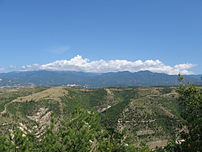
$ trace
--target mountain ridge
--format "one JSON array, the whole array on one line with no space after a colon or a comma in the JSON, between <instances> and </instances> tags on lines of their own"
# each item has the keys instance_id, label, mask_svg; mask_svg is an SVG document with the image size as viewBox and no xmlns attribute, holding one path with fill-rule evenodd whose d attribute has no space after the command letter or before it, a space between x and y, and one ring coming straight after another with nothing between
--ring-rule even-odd
<instances>
[{"instance_id":1,"label":"mountain ridge","mask_svg":"<svg viewBox=\"0 0 202 152\"><path fill-rule=\"evenodd\" d=\"M5 73L0 73L0 86L31 86L29 85L38 86L62 86L71 85L82 88L95 88L116 87L139 86L173 86L178 85L177 75L170 75L163 73L155 73L147 70L147 71L132 72L126 71L113 72L103 73L91 73L87 72L67 71L56 71L41 70L37 71L17 71ZM186 84L189 82L198 85L202 85L201 77L202 75L184 75Z\"/></svg>"}]
</instances>

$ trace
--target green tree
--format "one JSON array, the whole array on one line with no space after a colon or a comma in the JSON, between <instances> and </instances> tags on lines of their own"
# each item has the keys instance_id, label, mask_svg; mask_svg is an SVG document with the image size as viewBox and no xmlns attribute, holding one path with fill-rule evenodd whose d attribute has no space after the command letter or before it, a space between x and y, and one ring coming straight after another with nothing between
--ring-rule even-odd
<instances>
[{"instance_id":1,"label":"green tree","mask_svg":"<svg viewBox=\"0 0 202 152\"><path fill-rule=\"evenodd\" d=\"M187 131L186 129L180 134L181 138L181 139L180 143L176 144L175 141L169 143L166 147L157 149L156 152L201 152L202 150L202 96L201 89L192 84L187 84L186 86L183 82L184 78L179 74L178 81L179 79L180 84L178 88L177 87L177 91L179 95L178 101L180 102L181 110L181 115L183 119L184 117L185 123L184 125L187 127Z\"/></svg>"},{"instance_id":2,"label":"green tree","mask_svg":"<svg viewBox=\"0 0 202 152\"><path fill-rule=\"evenodd\" d=\"M52 119L50 126L46 129L44 133L37 137L31 133L25 133L18 129L14 130L12 138L0 137L0 151L5 152L150 152L151 150L147 147L135 147L129 142L124 134L117 133L115 130L108 130L103 127L100 122L100 115L96 112L90 111L82 109L78 109L73 112L71 119L66 122L62 122L61 126L57 125L57 128L54 119Z\"/></svg>"},{"instance_id":3,"label":"green tree","mask_svg":"<svg viewBox=\"0 0 202 152\"><path fill-rule=\"evenodd\" d=\"M183 142L182 143L183 151L186 152L186 151L198 152L202 151L202 97L201 90L195 86L191 84L187 84L189 85L180 85L177 91L179 94L179 100L181 104L182 108L182 117L187 121L186 125L188 128L188 132L183 132L182 135L182 139L186 140Z\"/></svg>"},{"instance_id":4,"label":"green tree","mask_svg":"<svg viewBox=\"0 0 202 152\"><path fill-rule=\"evenodd\" d=\"M9 139L3 136L0 136L0 151L3 152L9 152L12 147L12 144L10 140L7 140Z\"/></svg>"},{"instance_id":5,"label":"green tree","mask_svg":"<svg viewBox=\"0 0 202 152\"><path fill-rule=\"evenodd\" d=\"M39 148L37 148L41 151L39 152L61 152L62 146L60 142L60 140L57 132L55 126L55 121L52 117L50 126L46 129L44 134L38 139L42 141L39 144Z\"/></svg>"}]
</instances>

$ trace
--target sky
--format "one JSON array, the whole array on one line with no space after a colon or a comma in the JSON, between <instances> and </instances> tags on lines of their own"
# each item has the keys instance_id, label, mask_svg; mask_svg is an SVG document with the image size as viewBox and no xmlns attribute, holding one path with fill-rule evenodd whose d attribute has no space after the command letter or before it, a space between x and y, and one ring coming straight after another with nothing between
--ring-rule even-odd
<instances>
[{"instance_id":1,"label":"sky","mask_svg":"<svg viewBox=\"0 0 202 152\"><path fill-rule=\"evenodd\" d=\"M161 72L169 74L175 74L179 73L186 74L202 74L202 0L0 0L0 72L16 71L21 70L66 70L90 72L105 72L128 71L134 72L142 70L149 70L155 72Z\"/></svg>"}]
</instances>

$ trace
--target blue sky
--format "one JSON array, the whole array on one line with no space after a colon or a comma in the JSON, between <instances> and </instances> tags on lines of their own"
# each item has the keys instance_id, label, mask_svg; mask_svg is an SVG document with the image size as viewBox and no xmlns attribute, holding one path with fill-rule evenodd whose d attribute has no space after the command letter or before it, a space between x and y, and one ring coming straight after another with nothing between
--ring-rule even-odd
<instances>
[{"instance_id":1,"label":"blue sky","mask_svg":"<svg viewBox=\"0 0 202 152\"><path fill-rule=\"evenodd\" d=\"M64 60L78 59L78 63L86 58L90 61L99 61L102 59L108 63L111 60L126 60L132 62L140 60L145 64L146 60L151 60L157 64L156 60L160 60L160 63L173 68L176 65L189 64L194 64L194 67L188 66L193 73L197 74L202 73L202 66L201 62L202 56L202 0L0 0L0 69L6 68L12 65L17 67L35 64L42 65L55 62L57 60L61 60L66 63ZM81 56L84 58L79 58Z\"/></svg>"}]
</instances>

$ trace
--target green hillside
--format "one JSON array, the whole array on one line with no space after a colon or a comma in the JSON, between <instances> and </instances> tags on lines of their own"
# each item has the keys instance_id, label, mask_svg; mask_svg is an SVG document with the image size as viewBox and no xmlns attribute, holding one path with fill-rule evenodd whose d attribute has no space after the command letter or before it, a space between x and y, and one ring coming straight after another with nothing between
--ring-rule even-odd
<instances>
[{"instance_id":1,"label":"green hillside","mask_svg":"<svg viewBox=\"0 0 202 152\"><path fill-rule=\"evenodd\" d=\"M179 111L179 105L176 99L177 95L174 87L145 87L123 88L84 89L80 89L64 87L55 87L51 88L32 88L9 90L0 90L0 134L8 134L12 129L15 126L26 132L31 131L39 135L42 133L44 128L49 124L52 114L56 118L58 127L61 119L67 121L71 119L71 114L77 106L85 109L98 111L101 116L102 125L107 128L115 130L121 133L124 132L131 137L135 145L139 145L141 143L147 143L149 147L154 148L157 146L165 146L169 140L177 136L184 126L183 125L183 120L180 116Z\"/></svg>"}]
</instances>

